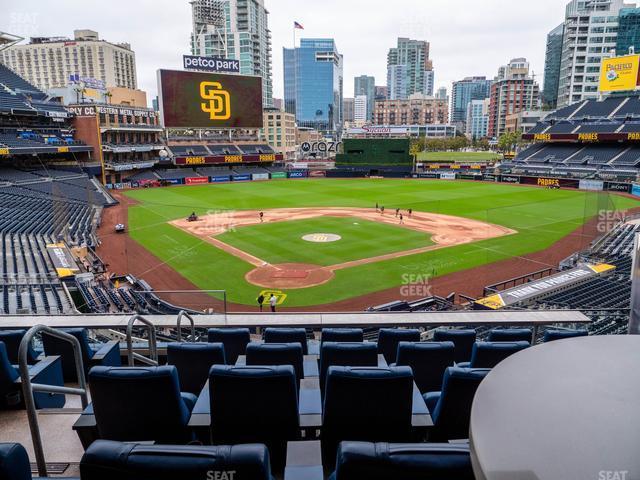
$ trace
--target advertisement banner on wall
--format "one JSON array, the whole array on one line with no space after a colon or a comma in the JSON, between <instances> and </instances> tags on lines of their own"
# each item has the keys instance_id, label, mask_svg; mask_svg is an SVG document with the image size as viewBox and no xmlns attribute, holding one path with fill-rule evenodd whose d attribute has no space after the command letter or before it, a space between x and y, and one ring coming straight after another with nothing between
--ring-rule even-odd
<instances>
[{"instance_id":1,"label":"advertisement banner on wall","mask_svg":"<svg viewBox=\"0 0 640 480\"><path fill-rule=\"evenodd\" d=\"M604 190L604 182L600 180L584 179L579 180L579 189L583 190L594 191L600 191Z\"/></svg>"},{"instance_id":2,"label":"advertisement banner on wall","mask_svg":"<svg viewBox=\"0 0 640 480\"><path fill-rule=\"evenodd\" d=\"M185 179L185 184L188 185L192 185L205 184L209 183L209 181L208 177L188 177L186 178Z\"/></svg>"},{"instance_id":3,"label":"advertisement banner on wall","mask_svg":"<svg viewBox=\"0 0 640 480\"><path fill-rule=\"evenodd\" d=\"M271 174L271 178L274 179L280 179L287 178L287 174L284 172L272 172Z\"/></svg>"},{"instance_id":4,"label":"advertisement banner on wall","mask_svg":"<svg viewBox=\"0 0 640 480\"><path fill-rule=\"evenodd\" d=\"M493 182L497 181L497 177L495 175L489 174L484 174L481 178L485 181L489 181Z\"/></svg>"},{"instance_id":5,"label":"advertisement banner on wall","mask_svg":"<svg viewBox=\"0 0 640 480\"><path fill-rule=\"evenodd\" d=\"M250 181L251 179L251 175L236 175L232 176L233 181Z\"/></svg>"},{"instance_id":6,"label":"advertisement banner on wall","mask_svg":"<svg viewBox=\"0 0 640 480\"><path fill-rule=\"evenodd\" d=\"M455 180L456 176L455 173L451 172L444 172L440 174L439 178L443 180Z\"/></svg>"},{"instance_id":7,"label":"advertisement banner on wall","mask_svg":"<svg viewBox=\"0 0 640 480\"><path fill-rule=\"evenodd\" d=\"M418 174L418 178L435 179L439 178L439 175L436 173L420 173L422 174Z\"/></svg>"},{"instance_id":8,"label":"advertisement banner on wall","mask_svg":"<svg viewBox=\"0 0 640 480\"><path fill-rule=\"evenodd\" d=\"M613 191L625 193L629 193L630 189L630 184L622 183L610 182L606 182L605 186L605 190L609 191Z\"/></svg>"},{"instance_id":9,"label":"advertisement banner on wall","mask_svg":"<svg viewBox=\"0 0 640 480\"><path fill-rule=\"evenodd\" d=\"M631 194L635 196L640 196L640 184L632 184L631 190Z\"/></svg>"},{"instance_id":10,"label":"advertisement banner on wall","mask_svg":"<svg viewBox=\"0 0 640 480\"><path fill-rule=\"evenodd\" d=\"M268 180L269 178L269 174L267 173L255 173L257 174L252 174L252 180Z\"/></svg>"},{"instance_id":11,"label":"advertisement banner on wall","mask_svg":"<svg viewBox=\"0 0 640 480\"><path fill-rule=\"evenodd\" d=\"M165 184L174 185L179 185L183 183L182 180L183 179L165 179L161 181L165 183Z\"/></svg>"},{"instance_id":12,"label":"advertisement banner on wall","mask_svg":"<svg viewBox=\"0 0 640 480\"><path fill-rule=\"evenodd\" d=\"M288 177L291 178L303 178L306 176L306 172L302 171L291 171L293 172L289 172Z\"/></svg>"},{"instance_id":13,"label":"advertisement banner on wall","mask_svg":"<svg viewBox=\"0 0 640 480\"><path fill-rule=\"evenodd\" d=\"M223 182L227 182L231 181L231 177L228 175L226 176L211 176L210 178L210 182L213 183Z\"/></svg>"},{"instance_id":14,"label":"advertisement banner on wall","mask_svg":"<svg viewBox=\"0 0 640 480\"><path fill-rule=\"evenodd\" d=\"M501 175L500 178L500 182L516 184L520 184L520 177L511 175Z\"/></svg>"}]
</instances>

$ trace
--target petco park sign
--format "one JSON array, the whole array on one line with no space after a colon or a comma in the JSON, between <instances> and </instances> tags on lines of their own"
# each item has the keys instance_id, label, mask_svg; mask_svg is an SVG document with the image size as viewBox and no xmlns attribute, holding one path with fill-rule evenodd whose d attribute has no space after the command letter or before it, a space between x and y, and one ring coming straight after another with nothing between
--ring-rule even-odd
<instances>
[{"instance_id":1,"label":"petco park sign","mask_svg":"<svg viewBox=\"0 0 640 480\"><path fill-rule=\"evenodd\" d=\"M183 67L187 70L194 70L210 72L217 72L240 73L240 67L239 60L229 59L214 57L208 57L187 55L183 55Z\"/></svg>"}]
</instances>

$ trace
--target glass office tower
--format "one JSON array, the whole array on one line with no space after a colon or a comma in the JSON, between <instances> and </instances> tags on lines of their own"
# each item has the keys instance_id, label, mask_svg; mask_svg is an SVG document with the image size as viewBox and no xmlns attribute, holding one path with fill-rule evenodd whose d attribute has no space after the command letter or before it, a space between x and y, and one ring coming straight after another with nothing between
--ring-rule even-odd
<instances>
[{"instance_id":1,"label":"glass office tower","mask_svg":"<svg viewBox=\"0 0 640 480\"><path fill-rule=\"evenodd\" d=\"M313 128L331 135L340 133L343 117L342 111L343 91L343 57L338 51L334 39L301 39L300 46L294 49L283 48L284 60L284 81L285 107L289 113L295 113L297 126Z\"/></svg>"}]
</instances>

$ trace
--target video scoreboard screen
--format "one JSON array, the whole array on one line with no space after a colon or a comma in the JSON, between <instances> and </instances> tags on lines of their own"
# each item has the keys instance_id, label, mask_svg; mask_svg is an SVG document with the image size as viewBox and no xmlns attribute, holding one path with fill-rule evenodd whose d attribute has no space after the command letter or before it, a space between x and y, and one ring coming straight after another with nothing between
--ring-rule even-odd
<instances>
[{"instance_id":1,"label":"video scoreboard screen","mask_svg":"<svg viewBox=\"0 0 640 480\"><path fill-rule=\"evenodd\" d=\"M263 127L262 102L262 77L185 71L158 70L158 88L161 117L165 128L259 128Z\"/></svg>"}]
</instances>

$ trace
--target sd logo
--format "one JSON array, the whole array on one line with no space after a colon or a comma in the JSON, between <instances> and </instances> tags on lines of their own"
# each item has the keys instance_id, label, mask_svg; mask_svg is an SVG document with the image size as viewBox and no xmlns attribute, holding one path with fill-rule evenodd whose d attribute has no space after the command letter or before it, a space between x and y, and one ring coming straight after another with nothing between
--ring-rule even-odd
<instances>
[{"instance_id":1,"label":"sd logo","mask_svg":"<svg viewBox=\"0 0 640 480\"><path fill-rule=\"evenodd\" d=\"M201 103L201 108L203 112L208 113L211 120L226 120L231 117L230 98L229 92L225 90L222 90L222 85L218 82L204 81L200 83L200 97L204 100L209 100L205 103Z\"/></svg>"}]
</instances>

